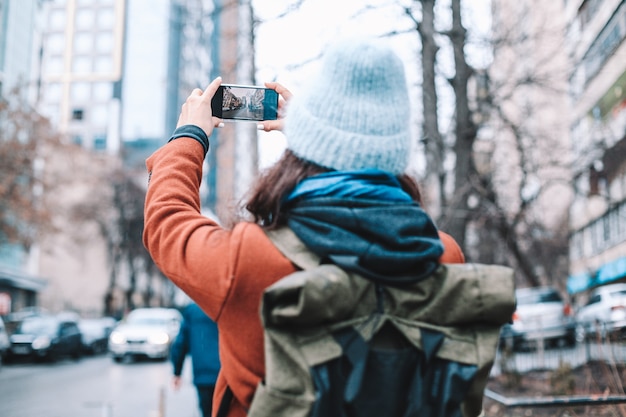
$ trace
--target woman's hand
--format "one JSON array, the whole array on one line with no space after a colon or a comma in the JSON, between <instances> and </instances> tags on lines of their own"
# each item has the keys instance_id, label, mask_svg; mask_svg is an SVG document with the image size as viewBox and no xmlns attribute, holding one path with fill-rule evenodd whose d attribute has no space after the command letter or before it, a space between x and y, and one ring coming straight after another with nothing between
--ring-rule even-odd
<instances>
[{"instance_id":1,"label":"woman's hand","mask_svg":"<svg viewBox=\"0 0 626 417\"><path fill-rule=\"evenodd\" d=\"M211 101L222 81L221 77L216 77L203 92L199 87L193 90L182 106L181 112L178 120L177 127L185 125L194 125L199 127L205 132L207 136L211 135L214 127L219 127L222 121L218 118L212 116Z\"/></svg>"},{"instance_id":2,"label":"woman's hand","mask_svg":"<svg viewBox=\"0 0 626 417\"><path fill-rule=\"evenodd\" d=\"M258 129L263 130L267 132L275 130L282 131L284 124L284 113L286 106L288 102L292 97L292 93L286 88L282 85L276 82L266 82L265 85L266 88L274 90L279 94L278 111L278 120L269 120L263 121L258 124Z\"/></svg>"}]
</instances>

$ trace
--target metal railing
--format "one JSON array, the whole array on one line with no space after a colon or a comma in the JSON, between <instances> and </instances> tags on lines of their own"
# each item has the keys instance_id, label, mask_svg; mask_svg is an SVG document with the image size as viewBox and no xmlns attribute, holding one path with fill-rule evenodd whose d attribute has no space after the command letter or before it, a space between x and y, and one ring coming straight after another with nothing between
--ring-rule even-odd
<instances>
[{"instance_id":1,"label":"metal railing","mask_svg":"<svg viewBox=\"0 0 626 417\"><path fill-rule=\"evenodd\" d=\"M534 371L556 370L565 365L575 368L585 365L593 361L603 362L611 366L618 364L623 366L626 362L626 338L598 337L579 342L572 346L567 345L553 346L549 345L547 341L539 340L535 345L523 350L513 350L511 341L501 340L495 363L491 375L495 377L504 373L513 373L522 374ZM486 397L501 404L506 408L521 407L560 407L595 406L621 404L626 404L626 395L600 394L554 396L550 395L535 397L504 395L488 389L484 391Z\"/></svg>"},{"instance_id":2,"label":"metal railing","mask_svg":"<svg viewBox=\"0 0 626 417\"><path fill-rule=\"evenodd\" d=\"M626 339L596 338L577 343L573 346L551 346L540 339L534 346L523 350L514 350L503 340L497 354L495 363L492 372L492 376L496 376L503 372L511 372L524 373L535 370L552 370L557 369L563 364L567 364L574 368L581 366L591 361L603 361L607 363L626 363Z\"/></svg>"}]
</instances>

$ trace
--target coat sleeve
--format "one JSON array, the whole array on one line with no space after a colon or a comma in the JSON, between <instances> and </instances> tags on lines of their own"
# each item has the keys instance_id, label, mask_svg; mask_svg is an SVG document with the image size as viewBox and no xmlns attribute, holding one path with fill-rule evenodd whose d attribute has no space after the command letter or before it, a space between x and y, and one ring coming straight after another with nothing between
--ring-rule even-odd
<instances>
[{"instance_id":1,"label":"coat sleeve","mask_svg":"<svg viewBox=\"0 0 626 417\"><path fill-rule=\"evenodd\" d=\"M235 256L239 246L234 231L225 230L209 218L201 214L199 190L202 177L202 168L204 157L203 146L193 139L182 137L166 144L149 157L146 163L149 175L149 182L144 209L144 223L143 242L158 268L176 285L197 302L208 315L216 321L231 288Z\"/></svg>"},{"instance_id":2,"label":"coat sleeve","mask_svg":"<svg viewBox=\"0 0 626 417\"><path fill-rule=\"evenodd\" d=\"M439 231L439 236L441 240L444 245L444 252L440 258L440 263L465 263L465 257L460 247L454 238L445 232Z\"/></svg>"},{"instance_id":3,"label":"coat sleeve","mask_svg":"<svg viewBox=\"0 0 626 417\"><path fill-rule=\"evenodd\" d=\"M190 324L188 315L185 315L180 327L179 333L171 346L170 354L170 358L173 368L173 374L176 376L181 376L184 362L190 348Z\"/></svg>"}]
</instances>

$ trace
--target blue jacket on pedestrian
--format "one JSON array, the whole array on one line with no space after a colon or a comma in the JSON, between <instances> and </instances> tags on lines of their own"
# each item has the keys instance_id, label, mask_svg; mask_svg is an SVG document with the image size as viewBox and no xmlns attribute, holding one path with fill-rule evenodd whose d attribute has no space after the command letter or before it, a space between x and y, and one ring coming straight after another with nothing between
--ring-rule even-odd
<instances>
[{"instance_id":1,"label":"blue jacket on pedestrian","mask_svg":"<svg viewBox=\"0 0 626 417\"><path fill-rule=\"evenodd\" d=\"M190 354L192 360L193 380L194 385L215 385L220 368L220 364L218 348L218 331L217 326L202 310L196 303L190 303L183 311L183 320L177 337L171 347L170 358L173 365L174 376L180 376L186 356Z\"/></svg>"}]
</instances>

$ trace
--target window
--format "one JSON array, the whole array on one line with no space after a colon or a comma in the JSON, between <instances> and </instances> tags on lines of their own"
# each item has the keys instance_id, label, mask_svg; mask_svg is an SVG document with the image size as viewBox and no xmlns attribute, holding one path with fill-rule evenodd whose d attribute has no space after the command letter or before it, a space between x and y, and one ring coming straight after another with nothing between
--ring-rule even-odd
<instances>
[{"instance_id":1,"label":"window","mask_svg":"<svg viewBox=\"0 0 626 417\"><path fill-rule=\"evenodd\" d=\"M591 224L592 242L592 254L596 254L601 252L604 245L604 230L601 221L596 220Z\"/></svg>"},{"instance_id":2,"label":"window","mask_svg":"<svg viewBox=\"0 0 626 417\"><path fill-rule=\"evenodd\" d=\"M77 29L93 29L95 22L95 15L93 10L89 9L79 9L76 13L76 18L75 20Z\"/></svg>"},{"instance_id":3,"label":"window","mask_svg":"<svg viewBox=\"0 0 626 417\"><path fill-rule=\"evenodd\" d=\"M110 53L113 49L113 37L112 33L104 32L99 32L96 36L95 48L97 53Z\"/></svg>"},{"instance_id":4,"label":"window","mask_svg":"<svg viewBox=\"0 0 626 417\"><path fill-rule=\"evenodd\" d=\"M64 29L66 24L66 17L65 10L62 9L52 10L49 16L50 29L57 30Z\"/></svg>"},{"instance_id":5,"label":"window","mask_svg":"<svg viewBox=\"0 0 626 417\"><path fill-rule=\"evenodd\" d=\"M53 33L45 37L46 46L45 46L47 54L62 54L64 50L65 46L65 37L63 33Z\"/></svg>"},{"instance_id":6,"label":"window","mask_svg":"<svg viewBox=\"0 0 626 417\"><path fill-rule=\"evenodd\" d=\"M580 257L589 257L597 255L625 241L626 241L626 201L622 201L618 206L613 208L603 216L595 220L580 230L572 234L570 242L570 254L572 259L577 259Z\"/></svg>"},{"instance_id":7,"label":"window","mask_svg":"<svg viewBox=\"0 0 626 417\"><path fill-rule=\"evenodd\" d=\"M115 15L113 9L109 8L104 9L100 9L97 16L97 27L100 29L110 29L114 27L115 19Z\"/></svg>"},{"instance_id":8,"label":"window","mask_svg":"<svg viewBox=\"0 0 626 417\"><path fill-rule=\"evenodd\" d=\"M625 241L626 241L626 201L623 201L618 209L620 213L618 217L620 222L620 231L619 240L620 242Z\"/></svg>"},{"instance_id":9,"label":"window","mask_svg":"<svg viewBox=\"0 0 626 417\"><path fill-rule=\"evenodd\" d=\"M585 81L589 80L595 76L604 63L615 50L626 36L626 25L621 24L621 20L626 19L626 2L622 4L609 21L589 48L582 60L585 70Z\"/></svg>"},{"instance_id":10,"label":"window","mask_svg":"<svg viewBox=\"0 0 626 417\"><path fill-rule=\"evenodd\" d=\"M48 58L46 64L44 65L44 69L47 75L55 75L63 73L64 65L62 56L55 56Z\"/></svg>"},{"instance_id":11,"label":"window","mask_svg":"<svg viewBox=\"0 0 626 417\"><path fill-rule=\"evenodd\" d=\"M62 323L60 327L59 334L62 336L66 336L72 334L72 330L69 324L70 323Z\"/></svg>"},{"instance_id":12,"label":"window","mask_svg":"<svg viewBox=\"0 0 626 417\"><path fill-rule=\"evenodd\" d=\"M598 294L594 294L589 300L587 304L588 305L590 305L598 303L601 301L601 296Z\"/></svg>"},{"instance_id":13,"label":"window","mask_svg":"<svg viewBox=\"0 0 626 417\"><path fill-rule=\"evenodd\" d=\"M93 84L93 96L94 100L102 102L103 101L107 101L112 98L113 92L112 83L108 82L99 82Z\"/></svg>"},{"instance_id":14,"label":"window","mask_svg":"<svg viewBox=\"0 0 626 417\"><path fill-rule=\"evenodd\" d=\"M94 64L94 68L95 72L102 73L108 73L112 71L113 66L111 57L107 56L100 56L98 57L97 57Z\"/></svg>"},{"instance_id":15,"label":"window","mask_svg":"<svg viewBox=\"0 0 626 417\"><path fill-rule=\"evenodd\" d=\"M81 109L75 109L73 110L72 111L72 120L79 120L77 121L83 120L84 114L83 110Z\"/></svg>"},{"instance_id":16,"label":"window","mask_svg":"<svg viewBox=\"0 0 626 417\"><path fill-rule=\"evenodd\" d=\"M580 232L575 232L570 239L569 251L571 260L576 260L582 258L583 250L582 248L583 244L583 234Z\"/></svg>"},{"instance_id":17,"label":"window","mask_svg":"<svg viewBox=\"0 0 626 417\"><path fill-rule=\"evenodd\" d=\"M71 85L70 95L72 100L76 102L85 102L90 100L91 96L91 87L89 83L85 82L76 82Z\"/></svg>"},{"instance_id":18,"label":"window","mask_svg":"<svg viewBox=\"0 0 626 417\"><path fill-rule=\"evenodd\" d=\"M74 73L81 74L86 74L92 72L92 62L90 58L85 56L75 56L73 62L72 69Z\"/></svg>"},{"instance_id":19,"label":"window","mask_svg":"<svg viewBox=\"0 0 626 417\"><path fill-rule=\"evenodd\" d=\"M620 229L619 218L619 211L617 208L612 210L608 214L608 220L606 225L609 236L608 240L611 245L619 242Z\"/></svg>"},{"instance_id":20,"label":"window","mask_svg":"<svg viewBox=\"0 0 626 417\"><path fill-rule=\"evenodd\" d=\"M93 125L98 127L102 126L106 126L108 121L108 106L105 104L93 105L90 112L90 121Z\"/></svg>"},{"instance_id":21,"label":"window","mask_svg":"<svg viewBox=\"0 0 626 417\"><path fill-rule=\"evenodd\" d=\"M62 89L60 83L50 83L45 86L44 95L44 99L48 102L60 102L62 94Z\"/></svg>"},{"instance_id":22,"label":"window","mask_svg":"<svg viewBox=\"0 0 626 417\"><path fill-rule=\"evenodd\" d=\"M99 134L101 135L97 135L94 137L93 148L96 150L105 150L107 146L107 141L106 134Z\"/></svg>"},{"instance_id":23,"label":"window","mask_svg":"<svg viewBox=\"0 0 626 417\"><path fill-rule=\"evenodd\" d=\"M605 175L603 169L599 167L592 165L589 171L589 196L600 195L604 191L605 179Z\"/></svg>"},{"instance_id":24,"label":"window","mask_svg":"<svg viewBox=\"0 0 626 417\"><path fill-rule=\"evenodd\" d=\"M77 32L74 37L74 47L75 53L84 54L90 53L93 49L93 37L90 33L86 32Z\"/></svg>"},{"instance_id":25,"label":"window","mask_svg":"<svg viewBox=\"0 0 626 417\"><path fill-rule=\"evenodd\" d=\"M580 8L578 14L581 25L584 29L588 22L592 20L599 8L601 4L601 0L586 0Z\"/></svg>"}]
</instances>

